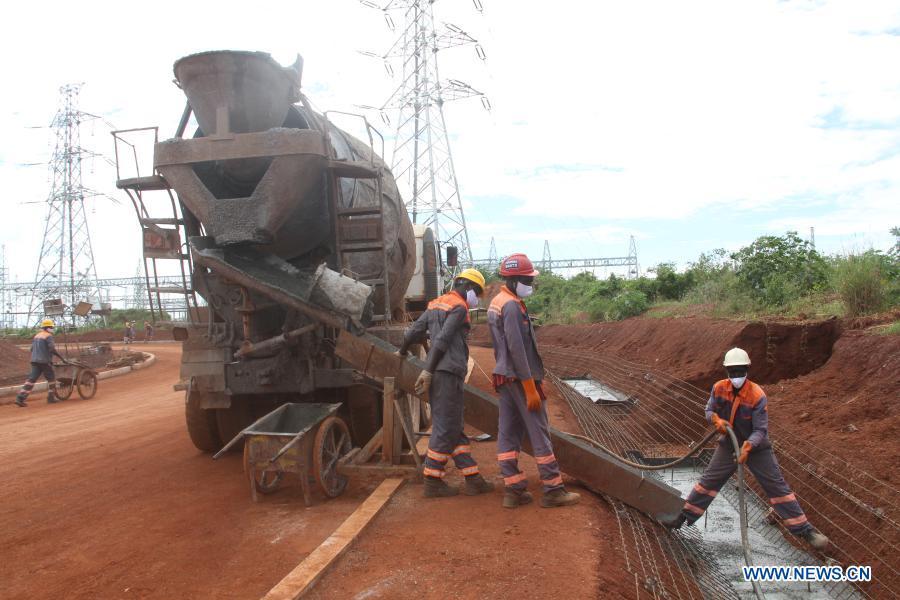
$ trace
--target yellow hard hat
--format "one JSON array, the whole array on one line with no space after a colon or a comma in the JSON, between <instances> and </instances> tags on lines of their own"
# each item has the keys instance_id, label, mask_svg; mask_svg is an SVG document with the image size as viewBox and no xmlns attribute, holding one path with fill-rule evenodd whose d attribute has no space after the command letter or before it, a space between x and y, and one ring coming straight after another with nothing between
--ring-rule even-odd
<instances>
[{"instance_id":1,"label":"yellow hard hat","mask_svg":"<svg viewBox=\"0 0 900 600\"><path fill-rule=\"evenodd\" d=\"M741 348L735 347L728 351L725 355L723 363L723 366L727 367L732 366L748 366L752 363L747 352Z\"/></svg>"},{"instance_id":2,"label":"yellow hard hat","mask_svg":"<svg viewBox=\"0 0 900 600\"><path fill-rule=\"evenodd\" d=\"M477 284L483 292L485 288L485 279L481 272L473 268L468 268L459 273L456 278L459 279L465 279Z\"/></svg>"},{"instance_id":3,"label":"yellow hard hat","mask_svg":"<svg viewBox=\"0 0 900 600\"><path fill-rule=\"evenodd\" d=\"M54 328L55 326L54 321L51 319L43 319L41 322L40 327L43 328Z\"/></svg>"}]
</instances>

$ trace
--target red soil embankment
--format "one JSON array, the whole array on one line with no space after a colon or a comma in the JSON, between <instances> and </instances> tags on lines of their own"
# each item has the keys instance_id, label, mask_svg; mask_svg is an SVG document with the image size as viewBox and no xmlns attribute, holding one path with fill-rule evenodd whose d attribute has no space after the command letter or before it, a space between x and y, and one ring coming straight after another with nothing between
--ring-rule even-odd
<instances>
[{"instance_id":1,"label":"red soil embankment","mask_svg":"<svg viewBox=\"0 0 900 600\"><path fill-rule=\"evenodd\" d=\"M26 351L19 348L15 345L6 341L0 341L0 380L4 380L10 378L19 378L23 379L30 369L30 354Z\"/></svg>"},{"instance_id":2,"label":"red soil embankment","mask_svg":"<svg viewBox=\"0 0 900 600\"><path fill-rule=\"evenodd\" d=\"M826 362L839 333L838 320L814 322L745 322L696 316L679 318L634 318L622 321L584 325L549 325L540 327L537 334L540 343L612 353L621 358L649 365L677 376L705 390L724 375L721 363L724 352L735 345L744 348L751 355L753 379L760 383L768 383L808 373ZM477 345L491 345L486 324L474 326L470 342Z\"/></svg>"},{"instance_id":3,"label":"red soil embankment","mask_svg":"<svg viewBox=\"0 0 900 600\"><path fill-rule=\"evenodd\" d=\"M896 469L900 440L900 336L877 335L866 331L847 331L836 341L831 358L820 368L808 374L767 386L766 390L779 425L886 481L900 483Z\"/></svg>"}]
</instances>

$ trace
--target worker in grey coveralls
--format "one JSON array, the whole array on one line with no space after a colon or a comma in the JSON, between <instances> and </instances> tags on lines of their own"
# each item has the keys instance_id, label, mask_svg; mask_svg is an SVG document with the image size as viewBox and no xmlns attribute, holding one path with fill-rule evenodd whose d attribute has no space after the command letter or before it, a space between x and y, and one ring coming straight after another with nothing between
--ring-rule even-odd
<instances>
[{"instance_id":1,"label":"worker in grey coveralls","mask_svg":"<svg viewBox=\"0 0 900 600\"><path fill-rule=\"evenodd\" d=\"M748 353L740 348L733 348L726 353L723 363L728 377L714 384L706 409L706 418L722 435L714 453L699 482L694 486L680 514L674 520L662 524L672 528L679 528L683 523L692 524L702 516L722 487L737 469L737 463L745 464L763 489L780 521L790 532L806 541L816 550L825 550L829 540L810 524L795 495L785 480L776 459L768 437L768 401L762 388L747 378L751 362ZM730 426L742 447L736 461L733 445L727 432Z\"/></svg>"},{"instance_id":2,"label":"worker in grey coveralls","mask_svg":"<svg viewBox=\"0 0 900 600\"><path fill-rule=\"evenodd\" d=\"M50 319L44 319L41 323L41 330L33 337L31 349L31 371L15 399L16 406L23 407L27 406L26 401L39 377L43 375L48 383L48 389L47 402L52 404L60 401L56 394L56 382L55 375L52 365L52 357L55 356L66 362L56 349L52 333L54 322Z\"/></svg>"},{"instance_id":3,"label":"worker in grey coveralls","mask_svg":"<svg viewBox=\"0 0 900 600\"><path fill-rule=\"evenodd\" d=\"M571 505L578 502L580 495L564 489L558 462L553 454L542 382L544 375L543 363L537 349L533 326L523 299L531 294L534 277L538 274L525 254L514 254L502 260L500 274L505 280L505 284L493 299L488 310L488 322L493 344L496 365L493 371L493 383L500 396L499 429L497 448L499 463L505 486L503 507L512 508L532 502L532 496L527 490L527 477L519 468L518 459L525 433L529 437L540 476L543 490L541 505L548 508Z\"/></svg>"},{"instance_id":4,"label":"worker in grey coveralls","mask_svg":"<svg viewBox=\"0 0 900 600\"><path fill-rule=\"evenodd\" d=\"M416 382L416 394L430 401L432 417L432 430L423 470L425 486L423 495L429 498L455 496L460 490L447 484L444 480L446 463L452 458L457 468L465 476L464 495L475 495L492 491L495 486L484 479L470 451L469 439L464 432L464 404L463 385L467 371L469 354L467 340L470 327L469 309L477 307L478 297L483 294L485 282L483 275L475 269L466 269L457 276L452 290L430 302L426 311L406 330L403 344L397 353L404 357L411 345L421 343L429 336L431 342L424 369Z\"/></svg>"}]
</instances>

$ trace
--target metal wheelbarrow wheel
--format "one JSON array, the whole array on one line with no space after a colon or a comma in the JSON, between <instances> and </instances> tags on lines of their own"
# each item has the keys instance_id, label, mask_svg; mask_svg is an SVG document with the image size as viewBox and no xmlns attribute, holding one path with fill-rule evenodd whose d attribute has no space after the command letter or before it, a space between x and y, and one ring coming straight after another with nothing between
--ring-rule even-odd
<instances>
[{"instance_id":1,"label":"metal wheelbarrow wheel","mask_svg":"<svg viewBox=\"0 0 900 600\"><path fill-rule=\"evenodd\" d=\"M318 428L313 446L313 463L316 479L326 496L333 498L341 494L347 486L348 478L337 472L338 460L352 450L352 444L348 427L342 419L334 415L324 420Z\"/></svg>"},{"instance_id":2,"label":"metal wheelbarrow wheel","mask_svg":"<svg viewBox=\"0 0 900 600\"><path fill-rule=\"evenodd\" d=\"M75 387L73 379L67 377L57 379L56 394L57 398L61 400L66 400L70 398Z\"/></svg>"},{"instance_id":3,"label":"metal wheelbarrow wheel","mask_svg":"<svg viewBox=\"0 0 900 600\"><path fill-rule=\"evenodd\" d=\"M80 397L85 400L93 398L96 393L98 385L98 379L96 374L86 370L81 372L78 378L77 388ZM71 390L70 388L69 394L71 394Z\"/></svg>"},{"instance_id":4,"label":"metal wheelbarrow wheel","mask_svg":"<svg viewBox=\"0 0 900 600\"><path fill-rule=\"evenodd\" d=\"M280 471L260 471L251 467L249 457L250 444L245 442L243 453L243 465L245 473L252 479L255 488L257 492L267 495L277 491L282 480L284 473Z\"/></svg>"}]
</instances>

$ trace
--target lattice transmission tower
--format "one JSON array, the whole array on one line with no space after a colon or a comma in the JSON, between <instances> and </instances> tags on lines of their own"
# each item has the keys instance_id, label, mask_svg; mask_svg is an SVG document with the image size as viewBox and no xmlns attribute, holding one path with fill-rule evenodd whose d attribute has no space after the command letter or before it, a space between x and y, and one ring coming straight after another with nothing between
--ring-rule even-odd
<instances>
[{"instance_id":1,"label":"lattice transmission tower","mask_svg":"<svg viewBox=\"0 0 900 600\"><path fill-rule=\"evenodd\" d=\"M444 102L478 96L486 109L490 109L490 103L485 95L458 79L441 80L438 67L438 52L448 48L467 45L474 46L477 57L484 61L485 53L476 40L459 27L448 23L436 28L433 11L434 0L393 0L382 6L366 0L361 0L362 4L383 11L388 28L399 33L397 39L387 52L382 55L363 53L383 60L389 75L395 74L394 65L399 64L400 83L379 109L387 124L391 124L390 115L395 115L395 133L391 169L406 198L405 204L413 222L431 227L442 248L452 246L457 248L460 265L472 264L470 244L443 109ZM393 15L402 15L402 25L398 29ZM480 0L475 0L474 7L480 12L482 8Z\"/></svg>"},{"instance_id":2,"label":"lattice transmission tower","mask_svg":"<svg viewBox=\"0 0 900 600\"><path fill-rule=\"evenodd\" d=\"M48 207L43 238L28 315L29 320L46 314L56 316L63 314L69 315L78 302L100 297L91 240L84 203L85 198L95 194L86 189L82 182L82 159L95 154L81 147L80 126L82 121L96 116L79 111L77 107L81 84L68 84L60 88L61 104L51 124L55 134L55 146L49 165L50 169L51 189L46 201ZM45 301L61 300L63 304L56 309L45 309Z\"/></svg>"},{"instance_id":3,"label":"lattice transmission tower","mask_svg":"<svg viewBox=\"0 0 900 600\"><path fill-rule=\"evenodd\" d=\"M13 313L14 309L14 300L12 291L10 287L9 275L9 271L7 263L7 254L5 243L0 249L0 329L6 329L14 327L15 321Z\"/></svg>"}]
</instances>

